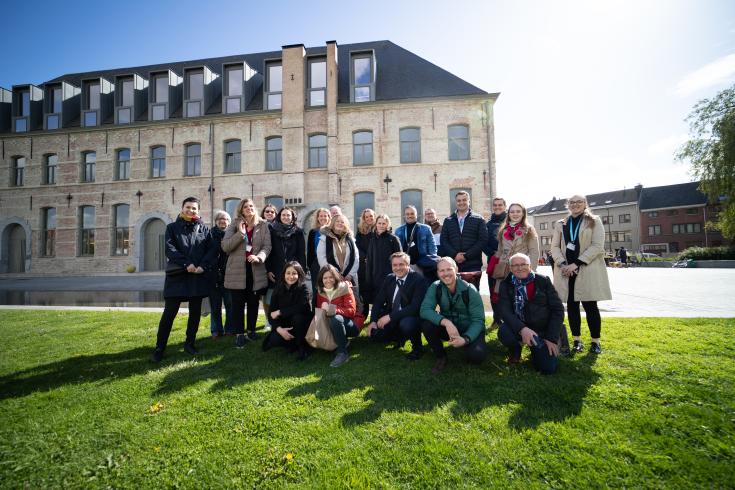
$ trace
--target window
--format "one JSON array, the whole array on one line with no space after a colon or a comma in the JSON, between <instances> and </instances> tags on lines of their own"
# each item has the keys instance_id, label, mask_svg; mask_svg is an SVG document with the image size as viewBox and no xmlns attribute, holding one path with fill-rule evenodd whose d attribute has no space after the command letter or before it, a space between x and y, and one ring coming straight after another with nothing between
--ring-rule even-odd
<instances>
[{"instance_id":1,"label":"window","mask_svg":"<svg viewBox=\"0 0 735 490\"><path fill-rule=\"evenodd\" d=\"M62 110L62 90L60 86L52 89L50 93L51 97L50 105L52 113L60 113Z\"/></svg>"},{"instance_id":2,"label":"window","mask_svg":"<svg viewBox=\"0 0 735 490\"><path fill-rule=\"evenodd\" d=\"M622 224L627 223L631 223L631 215L629 214L623 214L619 215L619 223Z\"/></svg>"},{"instance_id":3,"label":"window","mask_svg":"<svg viewBox=\"0 0 735 490\"><path fill-rule=\"evenodd\" d=\"M26 117L30 115L30 90L25 90L20 93L21 104L20 107L20 112L17 116Z\"/></svg>"},{"instance_id":4,"label":"window","mask_svg":"<svg viewBox=\"0 0 735 490\"><path fill-rule=\"evenodd\" d=\"M548 228L548 222L543 222L539 224L539 230L547 230Z\"/></svg>"},{"instance_id":5,"label":"window","mask_svg":"<svg viewBox=\"0 0 735 490\"><path fill-rule=\"evenodd\" d=\"M309 137L309 157L308 164L309 168L327 168L327 136L323 134L313 135Z\"/></svg>"},{"instance_id":6,"label":"window","mask_svg":"<svg viewBox=\"0 0 735 490\"><path fill-rule=\"evenodd\" d=\"M88 111L84 113L84 125L85 127L96 126L97 124L97 112L95 111Z\"/></svg>"},{"instance_id":7,"label":"window","mask_svg":"<svg viewBox=\"0 0 735 490\"><path fill-rule=\"evenodd\" d=\"M204 75L203 70L199 69L199 70L188 71L186 74L186 117L197 117L202 115L202 101L204 97Z\"/></svg>"},{"instance_id":8,"label":"window","mask_svg":"<svg viewBox=\"0 0 735 490\"><path fill-rule=\"evenodd\" d=\"M82 206L80 209L80 231L79 254L82 256L94 256L95 242L95 210L93 206Z\"/></svg>"},{"instance_id":9,"label":"window","mask_svg":"<svg viewBox=\"0 0 735 490\"><path fill-rule=\"evenodd\" d=\"M697 215L698 213L698 209L696 208L689 208L686 210L686 214L689 215Z\"/></svg>"},{"instance_id":10,"label":"window","mask_svg":"<svg viewBox=\"0 0 735 490\"><path fill-rule=\"evenodd\" d=\"M420 134L420 128L403 128L399 130L400 142L400 163L418 163L421 161Z\"/></svg>"},{"instance_id":11,"label":"window","mask_svg":"<svg viewBox=\"0 0 735 490\"><path fill-rule=\"evenodd\" d=\"M326 60L322 58L317 59L311 60L310 59L308 67L309 73L308 72L309 87L308 96L309 106L324 106L326 102Z\"/></svg>"},{"instance_id":12,"label":"window","mask_svg":"<svg viewBox=\"0 0 735 490\"><path fill-rule=\"evenodd\" d=\"M647 213L649 218L657 218L658 216L658 211L652 211Z\"/></svg>"},{"instance_id":13,"label":"window","mask_svg":"<svg viewBox=\"0 0 735 490\"><path fill-rule=\"evenodd\" d=\"M659 225L649 225L648 228L648 235L650 236L654 236L661 235L661 226Z\"/></svg>"},{"instance_id":14,"label":"window","mask_svg":"<svg viewBox=\"0 0 735 490\"><path fill-rule=\"evenodd\" d=\"M364 165L373 165L373 133L370 131L360 131L353 134L353 162L355 166Z\"/></svg>"},{"instance_id":15,"label":"window","mask_svg":"<svg viewBox=\"0 0 735 490\"><path fill-rule=\"evenodd\" d=\"M47 115L46 120L47 121L46 125L46 129L51 130L58 129L59 127L59 116L55 114L49 114L51 115Z\"/></svg>"},{"instance_id":16,"label":"window","mask_svg":"<svg viewBox=\"0 0 735 490\"><path fill-rule=\"evenodd\" d=\"M130 176L130 149L121 149L117 151L115 180L129 180Z\"/></svg>"},{"instance_id":17,"label":"window","mask_svg":"<svg viewBox=\"0 0 735 490\"><path fill-rule=\"evenodd\" d=\"M284 205L284 199L282 196L276 195L272 195L270 196L266 196L265 201L265 205L271 204L277 208L277 209L281 209Z\"/></svg>"},{"instance_id":18,"label":"window","mask_svg":"<svg viewBox=\"0 0 735 490\"><path fill-rule=\"evenodd\" d=\"M612 216L606 215L608 216L601 216L602 223L605 224L614 224L614 217Z\"/></svg>"},{"instance_id":19,"label":"window","mask_svg":"<svg viewBox=\"0 0 735 490\"><path fill-rule=\"evenodd\" d=\"M189 144L185 146L185 169L184 176L197 176L201 175L201 144Z\"/></svg>"},{"instance_id":20,"label":"window","mask_svg":"<svg viewBox=\"0 0 735 490\"><path fill-rule=\"evenodd\" d=\"M357 102L355 103L375 101L375 77L373 61L373 57L371 53L361 53L352 55L351 66L351 102Z\"/></svg>"},{"instance_id":21,"label":"window","mask_svg":"<svg viewBox=\"0 0 735 490\"><path fill-rule=\"evenodd\" d=\"M423 215L422 192L421 190L412 189L410 190L405 190L401 192L401 218L403 223L405 219L403 211L407 205L411 205L415 206L417 210L417 215L418 221L422 221Z\"/></svg>"},{"instance_id":22,"label":"window","mask_svg":"<svg viewBox=\"0 0 735 490\"><path fill-rule=\"evenodd\" d=\"M692 234L701 232L701 223L689 223L687 224L672 224L672 234Z\"/></svg>"},{"instance_id":23,"label":"window","mask_svg":"<svg viewBox=\"0 0 735 490\"><path fill-rule=\"evenodd\" d=\"M449 160L470 160L469 132L469 128L465 125L452 125L448 127L448 140Z\"/></svg>"},{"instance_id":24,"label":"window","mask_svg":"<svg viewBox=\"0 0 735 490\"><path fill-rule=\"evenodd\" d=\"M540 237L541 245L547 246L550 246L551 244L551 237L546 236L542 236Z\"/></svg>"},{"instance_id":25,"label":"window","mask_svg":"<svg viewBox=\"0 0 735 490\"><path fill-rule=\"evenodd\" d=\"M243 68L240 66L234 66L226 68L226 84L227 82L226 93L227 96L242 96L243 92L243 83L244 79L243 74Z\"/></svg>"},{"instance_id":26,"label":"window","mask_svg":"<svg viewBox=\"0 0 735 490\"><path fill-rule=\"evenodd\" d=\"M15 132L24 132L28 131L28 119L26 118L15 119Z\"/></svg>"},{"instance_id":27,"label":"window","mask_svg":"<svg viewBox=\"0 0 735 490\"><path fill-rule=\"evenodd\" d=\"M230 215L232 220L236 219L235 218L237 206L241 200L238 198L228 198L223 201L223 207L226 212Z\"/></svg>"},{"instance_id":28,"label":"window","mask_svg":"<svg viewBox=\"0 0 735 490\"><path fill-rule=\"evenodd\" d=\"M225 150L224 173L237 173L241 172L241 140L233 140L225 142Z\"/></svg>"},{"instance_id":29,"label":"window","mask_svg":"<svg viewBox=\"0 0 735 490\"><path fill-rule=\"evenodd\" d=\"M56 208L44 208L42 211L42 228L41 239L42 241L40 254L43 256L53 256L55 253L55 242L56 220Z\"/></svg>"},{"instance_id":30,"label":"window","mask_svg":"<svg viewBox=\"0 0 735 490\"><path fill-rule=\"evenodd\" d=\"M98 82L88 83L87 90L87 98L86 102L88 110L98 110L100 107L100 83Z\"/></svg>"},{"instance_id":31,"label":"window","mask_svg":"<svg viewBox=\"0 0 735 490\"><path fill-rule=\"evenodd\" d=\"M375 201L373 192L359 192L354 194L354 219L353 224L356 228L356 224L359 223L359 219L364 209L375 209Z\"/></svg>"},{"instance_id":32,"label":"window","mask_svg":"<svg viewBox=\"0 0 735 490\"><path fill-rule=\"evenodd\" d=\"M449 208L453 213L456 208L456 196L458 192L463 191L467 192L470 197L470 207L472 202L472 189L468 188L454 188L450 190L450 199Z\"/></svg>"},{"instance_id":33,"label":"window","mask_svg":"<svg viewBox=\"0 0 735 490\"><path fill-rule=\"evenodd\" d=\"M21 156L13 158L13 178L12 185L19 187L24 185L24 178L26 163L26 158Z\"/></svg>"},{"instance_id":34,"label":"window","mask_svg":"<svg viewBox=\"0 0 735 490\"><path fill-rule=\"evenodd\" d=\"M165 177L166 173L166 151L165 147L161 146L151 148L151 178L160 178Z\"/></svg>"},{"instance_id":35,"label":"window","mask_svg":"<svg viewBox=\"0 0 735 490\"><path fill-rule=\"evenodd\" d=\"M96 172L96 152L84 152L83 155L83 177L82 182L95 182Z\"/></svg>"},{"instance_id":36,"label":"window","mask_svg":"<svg viewBox=\"0 0 735 490\"><path fill-rule=\"evenodd\" d=\"M55 154L49 154L44 157L44 184L56 184L56 180L58 163L58 156Z\"/></svg>"},{"instance_id":37,"label":"window","mask_svg":"<svg viewBox=\"0 0 735 490\"><path fill-rule=\"evenodd\" d=\"M167 74L160 74L155 77L155 89L154 94L156 103L167 103L169 94L169 82Z\"/></svg>"},{"instance_id":38,"label":"window","mask_svg":"<svg viewBox=\"0 0 735 490\"><path fill-rule=\"evenodd\" d=\"M678 210L668 210L666 214L668 215L666 216L674 216L678 215Z\"/></svg>"},{"instance_id":39,"label":"window","mask_svg":"<svg viewBox=\"0 0 735 490\"><path fill-rule=\"evenodd\" d=\"M134 83L132 78L126 78L121 81L121 96L120 105L124 107L132 107L134 104Z\"/></svg>"},{"instance_id":40,"label":"window","mask_svg":"<svg viewBox=\"0 0 735 490\"><path fill-rule=\"evenodd\" d=\"M266 140L266 171L271 171L282 170L282 137L273 137Z\"/></svg>"},{"instance_id":41,"label":"window","mask_svg":"<svg viewBox=\"0 0 735 490\"><path fill-rule=\"evenodd\" d=\"M113 207L114 218L113 247L113 255L120 256L125 256L129 255L129 205L125 204L120 204Z\"/></svg>"},{"instance_id":42,"label":"window","mask_svg":"<svg viewBox=\"0 0 735 490\"><path fill-rule=\"evenodd\" d=\"M281 109L282 99L282 66L280 62L276 62L267 64L266 75L266 110L272 110Z\"/></svg>"}]
</instances>

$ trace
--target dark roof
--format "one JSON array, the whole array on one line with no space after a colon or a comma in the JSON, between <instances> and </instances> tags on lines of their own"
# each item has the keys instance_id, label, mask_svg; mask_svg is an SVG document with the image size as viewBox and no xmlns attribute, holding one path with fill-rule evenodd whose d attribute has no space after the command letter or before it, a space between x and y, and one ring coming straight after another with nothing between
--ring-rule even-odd
<instances>
[{"instance_id":1,"label":"dark roof","mask_svg":"<svg viewBox=\"0 0 735 490\"><path fill-rule=\"evenodd\" d=\"M640 200L640 210L658 209L663 208L681 207L707 204L708 200L705 194L698 190L699 182L690 182L688 183L644 188Z\"/></svg>"},{"instance_id":2,"label":"dark roof","mask_svg":"<svg viewBox=\"0 0 735 490\"><path fill-rule=\"evenodd\" d=\"M627 203L638 202L642 189L639 185L633 188L588 195L586 197L590 208L594 208ZM566 198L560 199L555 197L544 205L538 206L534 206L535 210L534 215L546 213L555 213L565 211Z\"/></svg>"},{"instance_id":3,"label":"dark roof","mask_svg":"<svg viewBox=\"0 0 735 490\"><path fill-rule=\"evenodd\" d=\"M348 44L338 46L338 63L339 71L338 90L340 103L349 103L349 64L350 52L371 50L375 52L377 78L376 83L376 101L382 101L426 97L473 95L491 95L483 90L389 41L385 40L364 43ZM283 55L281 50L276 51L183 61L142 66L101 70L89 72L66 74L48 81L46 83L64 81L80 86L83 79L101 77L113 82L117 75L136 73L147 80L150 72L171 70L182 77L185 67L206 65L213 71L221 75L223 64L245 62L252 68L262 74L267 59L280 59ZM326 55L326 46L306 48L306 56ZM248 106L247 110L262 110L262 93Z\"/></svg>"}]
</instances>

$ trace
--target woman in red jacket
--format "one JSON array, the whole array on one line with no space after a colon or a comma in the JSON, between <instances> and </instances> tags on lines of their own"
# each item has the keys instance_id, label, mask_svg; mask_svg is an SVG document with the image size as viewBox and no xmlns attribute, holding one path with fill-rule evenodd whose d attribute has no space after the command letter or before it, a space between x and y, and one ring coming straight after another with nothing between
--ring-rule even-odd
<instances>
[{"instance_id":1,"label":"woman in red jacket","mask_svg":"<svg viewBox=\"0 0 735 490\"><path fill-rule=\"evenodd\" d=\"M317 308L321 308L330 319L330 327L337 345L335 359L330 363L330 367L339 367L350 359L347 350L348 337L355 337L359 336L361 325L359 321L355 323L356 309L356 304L350 283L344 280L342 276L333 265L327 264L320 269L317 279Z\"/></svg>"}]
</instances>

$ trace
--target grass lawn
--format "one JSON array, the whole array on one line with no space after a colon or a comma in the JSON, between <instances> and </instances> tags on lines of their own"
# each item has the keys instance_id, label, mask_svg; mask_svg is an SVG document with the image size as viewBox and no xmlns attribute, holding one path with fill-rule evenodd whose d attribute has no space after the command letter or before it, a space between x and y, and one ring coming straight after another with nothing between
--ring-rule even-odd
<instances>
[{"instance_id":1,"label":"grass lawn","mask_svg":"<svg viewBox=\"0 0 735 490\"><path fill-rule=\"evenodd\" d=\"M149 362L159 315L144 313L0 311L0 487L5 488L223 488L227 487L298 488L595 488L599 487L694 488L735 488L735 349L733 345L735 319L603 319L603 355L584 355L562 360L557 375L546 377L534 373L525 357L521 366L505 367L503 348L490 332L490 359L478 367L464 365L457 352L451 352L447 372L432 377L433 354L413 364L390 347L371 345L363 338L352 341L352 361L338 369L328 368L332 353L317 352L303 363L279 350L262 353L258 343L237 351L230 339L214 342L208 338L208 319L203 320L198 345L202 353L193 358L181 351L185 316L177 320L164 361L157 367Z\"/></svg>"}]
</instances>

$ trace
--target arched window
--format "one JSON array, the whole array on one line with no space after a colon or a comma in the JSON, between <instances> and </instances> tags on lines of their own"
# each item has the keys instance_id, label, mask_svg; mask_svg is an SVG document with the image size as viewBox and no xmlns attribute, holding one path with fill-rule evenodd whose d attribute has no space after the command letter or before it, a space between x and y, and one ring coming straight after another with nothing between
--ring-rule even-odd
<instances>
[{"instance_id":1,"label":"arched window","mask_svg":"<svg viewBox=\"0 0 735 490\"><path fill-rule=\"evenodd\" d=\"M309 168L327 168L327 136L323 134L317 134L309 137L309 157L308 164Z\"/></svg>"},{"instance_id":2,"label":"arched window","mask_svg":"<svg viewBox=\"0 0 735 490\"><path fill-rule=\"evenodd\" d=\"M373 192L366 191L364 192L358 192L354 194L354 219L352 228L354 229L359 222L360 217L363 210L370 208L371 209L375 209L375 200Z\"/></svg>"},{"instance_id":3,"label":"arched window","mask_svg":"<svg viewBox=\"0 0 735 490\"><path fill-rule=\"evenodd\" d=\"M399 130L400 142L400 163L417 163L421 162L421 145L420 128L403 128Z\"/></svg>"},{"instance_id":4,"label":"arched window","mask_svg":"<svg viewBox=\"0 0 735 490\"><path fill-rule=\"evenodd\" d=\"M79 209L79 256L94 256L95 248L95 208L92 206L81 206Z\"/></svg>"},{"instance_id":5,"label":"arched window","mask_svg":"<svg viewBox=\"0 0 735 490\"><path fill-rule=\"evenodd\" d=\"M373 135L372 131L358 131L353 134L353 163L355 166L366 165L373 165Z\"/></svg>"},{"instance_id":6,"label":"arched window","mask_svg":"<svg viewBox=\"0 0 735 490\"><path fill-rule=\"evenodd\" d=\"M282 137L271 137L266 140L266 171L277 171L282 170Z\"/></svg>"},{"instance_id":7,"label":"arched window","mask_svg":"<svg viewBox=\"0 0 735 490\"><path fill-rule=\"evenodd\" d=\"M277 210L280 210L284 205L284 200L283 196L277 195L273 195L269 196L265 196L265 205L271 204L277 208Z\"/></svg>"},{"instance_id":8,"label":"arched window","mask_svg":"<svg viewBox=\"0 0 735 490\"><path fill-rule=\"evenodd\" d=\"M56 220L56 208L44 208L42 211L41 256L53 256L55 253L55 242Z\"/></svg>"},{"instance_id":9,"label":"arched window","mask_svg":"<svg viewBox=\"0 0 735 490\"><path fill-rule=\"evenodd\" d=\"M451 188L450 191L450 201L449 206L450 214L453 213L456 208L456 197L457 193L463 191L468 193L470 198L469 201L471 207L472 203L472 188Z\"/></svg>"},{"instance_id":10,"label":"arched window","mask_svg":"<svg viewBox=\"0 0 735 490\"><path fill-rule=\"evenodd\" d=\"M12 185L19 187L24 185L24 178L26 163L26 158L22 156L18 156L12 158L13 164L13 174Z\"/></svg>"},{"instance_id":11,"label":"arched window","mask_svg":"<svg viewBox=\"0 0 735 490\"><path fill-rule=\"evenodd\" d=\"M237 206L240 201L240 198L228 198L223 201L223 208L230 216L233 221L236 217Z\"/></svg>"},{"instance_id":12,"label":"arched window","mask_svg":"<svg viewBox=\"0 0 735 490\"><path fill-rule=\"evenodd\" d=\"M130 206L126 204L119 204L113 207L113 239L112 254L118 256L125 256L129 255L129 216Z\"/></svg>"},{"instance_id":13,"label":"arched window","mask_svg":"<svg viewBox=\"0 0 735 490\"><path fill-rule=\"evenodd\" d=\"M401 191L401 218L403 223L405 220L403 211L407 205L411 205L415 206L417 210L417 217L418 221L422 221L423 215L422 190L414 189L410 189Z\"/></svg>"}]
</instances>

